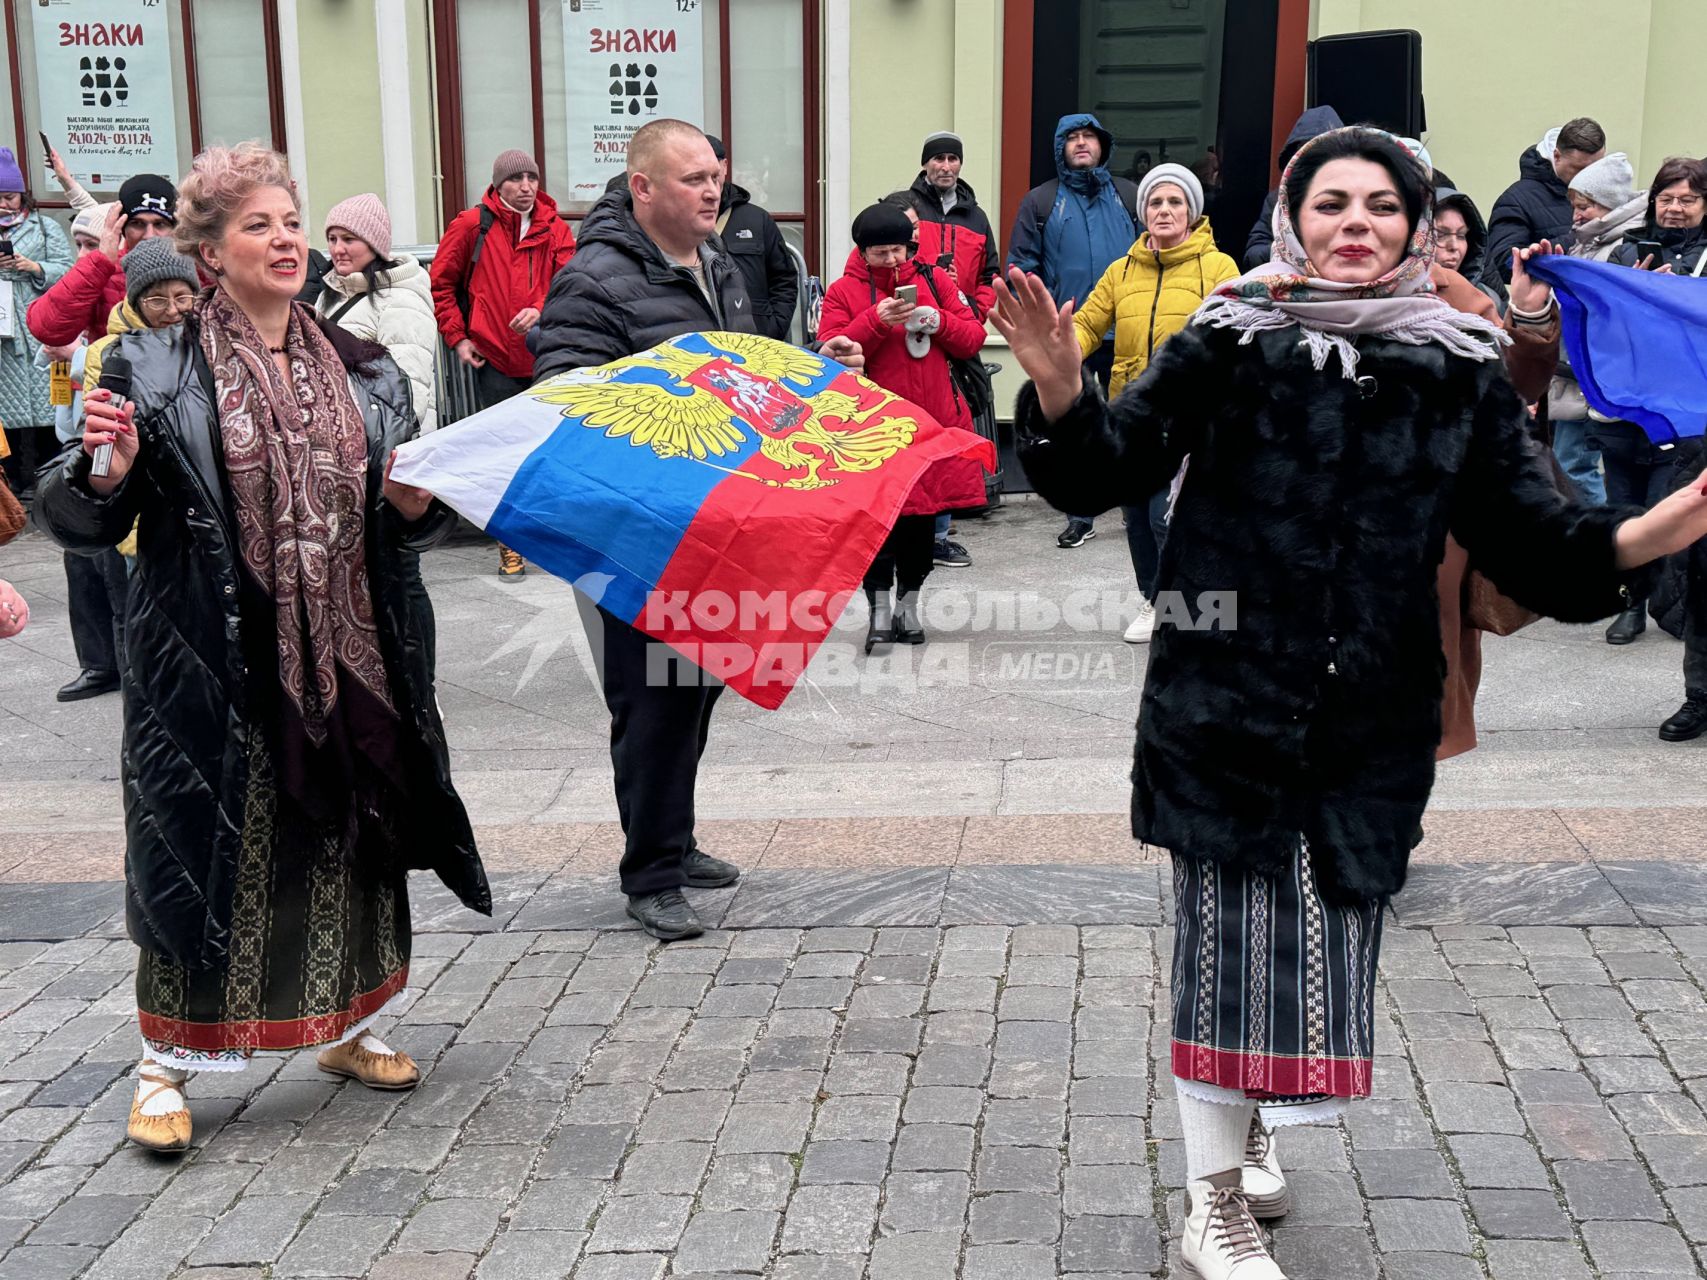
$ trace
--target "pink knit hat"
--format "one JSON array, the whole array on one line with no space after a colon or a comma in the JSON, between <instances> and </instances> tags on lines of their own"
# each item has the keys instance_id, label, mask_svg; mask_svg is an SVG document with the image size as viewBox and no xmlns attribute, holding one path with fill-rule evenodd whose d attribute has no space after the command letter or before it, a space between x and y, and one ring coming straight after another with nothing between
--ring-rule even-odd
<instances>
[{"instance_id":1,"label":"pink knit hat","mask_svg":"<svg viewBox=\"0 0 1707 1280\"><path fill-rule=\"evenodd\" d=\"M328 233L332 227L341 227L365 241L379 257L389 259L391 255L392 231L389 215L379 196L369 193L364 193L347 199L335 205L326 216L325 228Z\"/></svg>"}]
</instances>

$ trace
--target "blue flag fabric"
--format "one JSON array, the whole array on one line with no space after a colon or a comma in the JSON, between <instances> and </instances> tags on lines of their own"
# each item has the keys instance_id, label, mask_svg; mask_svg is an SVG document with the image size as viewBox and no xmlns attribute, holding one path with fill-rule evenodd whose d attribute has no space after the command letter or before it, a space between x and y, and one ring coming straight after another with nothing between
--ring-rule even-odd
<instances>
[{"instance_id":1,"label":"blue flag fabric","mask_svg":"<svg viewBox=\"0 0 1707 1280\"><path fill-rule=\"evenodd\" d=\"M1599 413L1638 424L1658 445L1707 434L1707 280L1661 274L1570 257L1537 255L1527 264L1531 275L1553 287L1560 306L1564 347L1588 404Z\"/></svg>"}]
</instances>

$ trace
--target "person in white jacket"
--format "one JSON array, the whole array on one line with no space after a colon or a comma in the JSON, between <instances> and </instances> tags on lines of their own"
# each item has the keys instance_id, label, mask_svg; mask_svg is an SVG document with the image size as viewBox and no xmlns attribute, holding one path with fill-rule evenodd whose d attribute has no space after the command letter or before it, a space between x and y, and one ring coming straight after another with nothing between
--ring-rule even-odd
<instances>
[{"instance_id":1,"label":"person in white jacket","mask_svg":"<svg viewBox=\"0 0 1707 1280\"><path fill-rule=\"evenodd\" d=\"M384 345L410 381L414 408L423 434L436 428L435 367L439 336L433 308L428 272L412 254L392 254L390 214L376 195L363 193L340 202L329 211L324 225L333 269L325 275L316 307L319 314L359 337Z\"/></svg>"}]
</instances>

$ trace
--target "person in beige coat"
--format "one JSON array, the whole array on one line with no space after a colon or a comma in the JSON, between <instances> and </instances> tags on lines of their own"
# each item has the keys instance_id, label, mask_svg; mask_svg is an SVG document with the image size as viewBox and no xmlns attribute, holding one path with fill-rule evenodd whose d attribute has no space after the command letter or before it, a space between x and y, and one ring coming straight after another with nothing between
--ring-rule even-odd
<instances>
[{"instance_id":1,"label":"person in beige coat","mask_svg":"<svg viewBox=\"0 0 1707 1280\"><path fill-rule=\"evenodd\" d=\"M392 254L392 232L388 212L376 194L361 194L334 205L326 217L325 232L333 269L323 279L323 289L315 305L319 314L357 336L384 345L410 381L414 410L424 434L436 428L435 368L439 334L434 314L428 272L412 254Z\"/></svg>"}]
</instances>

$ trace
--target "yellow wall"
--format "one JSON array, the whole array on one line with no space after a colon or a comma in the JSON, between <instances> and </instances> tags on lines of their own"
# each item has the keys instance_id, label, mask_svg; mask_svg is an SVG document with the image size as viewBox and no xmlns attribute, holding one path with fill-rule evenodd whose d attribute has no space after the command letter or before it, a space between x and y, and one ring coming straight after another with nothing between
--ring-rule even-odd
<instances>
[{"instance_id":1,"label":"yellow wall","mask_svg":"<svg viewBox=\"0 0 1707 1280\"><path fill-rule=\"evenodd\" d=\"M371 0L298 0L297 14L306 157L292 157L293 165L305 165L312 208L307 211L312 239L318 244L319 221L335 203L360 192L384 193L384 160L381 139L375 15Z\"/></svg>"},{"instance_id":2,"label":"yellow wall","mask_svg":"<svg viewBox=\"0 0 1707 1280\"><path fill-rule=\"evenodd\" d=\"M1668 154L1707 151L1707 132L1700 109L1699 51L1707 47L1707 2L1699 0L1491 0L1313 0L1312 36L1403 27L1418 30L1423 36L1424 88L1429 126L1427 141L1433 159L1486 210L1517 174L1518 155L1552 127L1581 114L1597 119L1607 131L1610 149L1629 153L1641 187Z\"/></svg>"},{"instance_id":3,"label":"yellow wall","mask_svg":"<svg viewBox=\"0 0 1707 1280\"><path fill-rule=\"evenodd\" d=\"M850 88L852 129L851 202L854 213L893 190L908 186L919 172L919 148L928 133L947 128L961 134L968 154L962 174L996 224L1000 168L1001 0L852 0L850 7Z\"/></svg>"}]
</instances>

